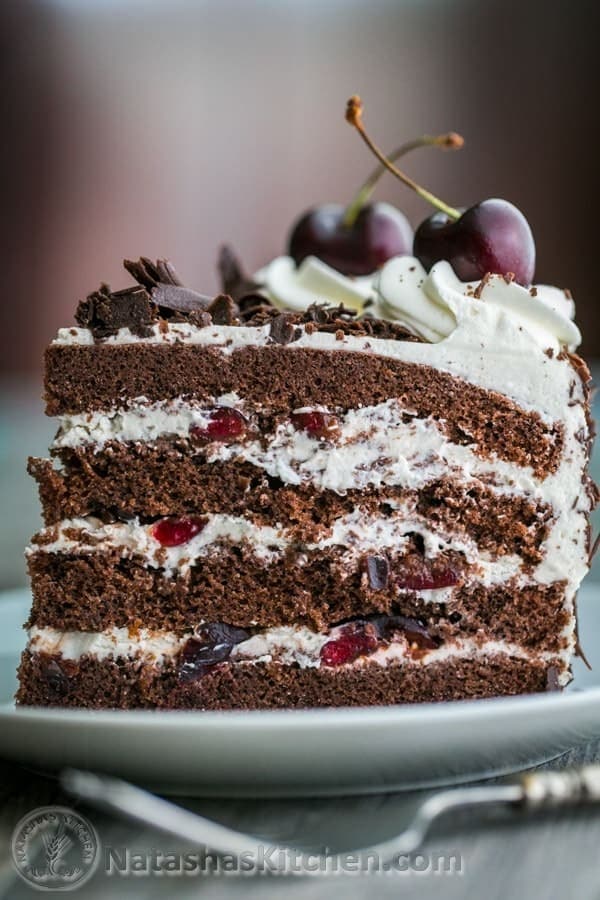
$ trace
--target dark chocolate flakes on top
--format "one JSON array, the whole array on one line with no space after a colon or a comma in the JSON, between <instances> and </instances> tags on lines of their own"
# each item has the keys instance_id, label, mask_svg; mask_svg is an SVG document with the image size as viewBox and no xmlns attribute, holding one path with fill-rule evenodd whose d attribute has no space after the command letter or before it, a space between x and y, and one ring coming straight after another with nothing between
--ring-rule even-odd
<instances>
[{"instance_id":1,"label":"dark chocolate flakes on top","mask_svg":"<svg viewBox=\"0 0 600 900\"><path fill-rule=\"evenodd\" d=\"M80 326L89 328L96 339L101 339L115 333L121 328L127 327L138 337L148 337L151 333L151 326L155 319L155 308L147 291L141 286L135 286L112 293L108 284L102 284L99 290L92 293L78 304L75 317Z\"/></svg>"},{"instance_id":2,"label":"dark chocolate flakes on top","mask_svg":"<svg viewBox=\"0 0 600 900\"><path fill-rule=\"evenodd\" d=\"M303 326L310 326L309 332L320 331L334 334L340 339L350 336L412 341L421 340L399 324L365 315L358 317L356 312L341 305L314 304L304 311L281 311L259 292L261 287L247 277L230 249L223 247L219 260L219 267L225 291L213 299L184 286L171 263L165 259L152 260L142 256L138 261L124 260L124 267L139 284L114 292L105 284L79 303L76 314L78 324L91 330L95 340L102 340L126 327L137 337L150 337L153 325L186 322L201 327L216 325L233 325L253 327L270 325L270 336L274 342L284 345L300 339Z\"/></svg>"}]
</instances>

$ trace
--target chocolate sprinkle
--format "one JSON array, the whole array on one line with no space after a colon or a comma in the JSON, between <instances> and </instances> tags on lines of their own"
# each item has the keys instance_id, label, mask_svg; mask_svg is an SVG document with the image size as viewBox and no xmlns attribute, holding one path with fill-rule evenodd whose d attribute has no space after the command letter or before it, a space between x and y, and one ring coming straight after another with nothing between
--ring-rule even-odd
<instances>
[{"instance_id":1,"label":"chocolate sprinkle","mask_svg":"<svg viewBox=\"0 0 600 900\"><path fill-rule=\"evenodd\" d=\"M294 317L285 313L281 313L272 319L270 327L270 336L276 343L284 345L299 339L302 333L301 329L295 326L296 323Z\"/></svg>"},{"instance_id":2,"label":"chocolate sprinkle","mask_svg":"<svg viewBox=\"0 0 600 900\"><path fill-rule=\"evenodd\" d=\"M226 294L218 294L208 306L207 311L212 318L213 324L230 326L235 324L239 324L239 310L232 297Z\"/></svg>"}]
</instances>

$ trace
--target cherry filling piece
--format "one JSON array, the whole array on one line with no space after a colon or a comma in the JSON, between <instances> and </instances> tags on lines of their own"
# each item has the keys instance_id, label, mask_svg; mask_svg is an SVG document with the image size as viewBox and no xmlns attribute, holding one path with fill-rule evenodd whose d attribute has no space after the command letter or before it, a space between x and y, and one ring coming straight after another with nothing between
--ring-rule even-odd
<instances>
[{"instance_id":1,"label":"cherry filling piece","mask_svg":"<svg viewBox=\"0 0 600 900\"><path fill-rule=\"evenodd\" d=\"M333 414L321 412L316 410L314 411L292 413L291 417L291 421L294 427L298 430L305 431L310 437L322 439L332 439L339 433L339 425L337 417Z\"/></svg>"},{"instance_id":2,"label":"cherry filling piece","mask_svg":"<svg viewBox=\"0 0 600 900\"><path fill-rule=\"evenodd\" d=\"M344 626L340 635L322 646L320 654L321 665L333 667L351 663L361 656L368 655L374 652L378 646L378 635L374 626L370 623L362 621L357 621Z\"/></svg>"},{"instance_id":3,"label":"cherry filling piece","mask_svg":"<svg viewBox=\"0 0 600 900\"><path fill-rule=\"evenodd\" d=\"M451 587L459 583L459 573L451 566L433 563L429 564L424 561L422 565L399 573L395 580L398 588L418 591Z\"/></svg>"},{"instance_id":4,"label":"cherry filling piece","mask_svg":"<svg viewBox=\"0 0 600 900\"><path fill-rule=\"evenodd\" d=\"M171 517L165 518L157 522L152 526L151 531L152 536L164 547L174 547L187 543L196 535L202 531L208 521L200 517L188 516L186 517Z\"/></svg>"},{"instance_id":5,"label":"cherry filling piece","mask_svg":"<svg viewBox=\"0 0 600 900\"><path fill-rule=\"evenodd\" d=\"M42 676L48 687L49 692L59 697L63 697L67 695L71 688L72 678L77 674L78 666L76 661L51 659L43 668L41 672Z\"/></svg>"},{"instance_id":6,"label":"cherry filling piece","mask_svg":"<svg viewBox=\"0 0 600 900\"><path fill-rule=\"evenodd\" d=\"M372 590L384 590L389 586L390 580L396 588L414 591L436 589L455 586L460 582L460 573L458 569L443 560L429 560L419 555L411 555L402 559L395 569L391 569L388 559L383 556L366 556L363 561L363 568L366 573L369 586Z\"/></svg>"},{"instance_id":7,"label":"cherry filling piece","mask_svg":"<svg viewBox=\"0 0 600 900\"><path fill-rule=\"evenodd\" d=\"M388 586L390 571L389 561L386 557L380 556L367 556L364 562L364 567L366 571L369 587L374 590L384 590Z\"/></svg>"},{"instance_id":8,"label":"cherry filling piece","mask_svg":"<svg viewBox=\"0 0 600 900\"><path fill-rule=\"evenodd\" d=\"M430 635L424 624L416 619L403 616L376 616L368 621L358 620L345 625L337 636L323 645L319 656L322 666L333 667L354 663L359 657L371 655L379 648L404 639L407 643L410 655L415 659L419 659L431 650L437 649L441 642Z\"/></svg>"},{"instance_id":9,"label":"cherry filling piece","mask_svg":"<svg viewBox=\"0 0 600 900\"><path fill-rule=\"evenodd\" d=\"M179 659L178 677L181 682L191 682L199 679L216 665L227 660L236 645L248 639L250 635L245 630L222 623L211 623L197 628L193 637L189 638L180 652Z\"/></svg>"},{"instance_id":10,"label":"cherry filling piece","mask_svg":"<svg viewBox=\"0 0 600 900\"><path fill-rule=\"evenodd\" d=\"M208 423L203 426L192 426L189 433L197 440L226 442L233 441L244 436L247 429L247 420L238 410L228 407L218 407L210 411Z\"/></svg>"},{"instance_id":11,"label":"cherry filling piece","mask_svg":"<svg viewBox=\"0 0 600 900\"><path fill-rule=\"evenodd\" d=\"M422 622L415 618L400 616L382 616L377 618L377 628L382 639L387 642L393 642L398 636L403 637L407 640L412 658L418 658L430 650L436 649L440 645L440 641L432 636Z\"/></svg>"}]
</instances>

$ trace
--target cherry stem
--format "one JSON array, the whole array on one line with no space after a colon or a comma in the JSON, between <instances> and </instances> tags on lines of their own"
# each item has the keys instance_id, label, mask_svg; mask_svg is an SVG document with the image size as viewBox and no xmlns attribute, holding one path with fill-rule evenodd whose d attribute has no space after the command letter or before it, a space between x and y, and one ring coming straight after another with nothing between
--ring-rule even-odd
<instances>
[{"instance_id":1,"label":"cherry stem","mask_svg":"<svg viewBox=\"0 0 600 900\"><path fill-rule=\"evenodd\" d=\"M457 220L461 215L460 211L448 205L427 190L423 188L395 166L374 143L367 133L362 122L363 105L360 97L354 95L348 100L345 117L349 124L355 127L368 147L379 160L381 164L407 186L417 193L421 198L428 202L452 220Z\"/></svg>"},{"instance_id":2,"label":"cherry stem","mask_svg":"<svg viewBox=\"0 0 600 900\"><path fill-rule=\"evenodd\" d=\"M386 157L390 163L417 149L428 146L437 147L444 150L460 149L464 144L463 136L453 132L434 136L426 135L414 140L402 144ZM347 227L351 227L355 222L361 210L368 202L378 182L388 168L381 162L370 174L347 206L343 220L343 224Z\"/></svg>"}]
</instances>

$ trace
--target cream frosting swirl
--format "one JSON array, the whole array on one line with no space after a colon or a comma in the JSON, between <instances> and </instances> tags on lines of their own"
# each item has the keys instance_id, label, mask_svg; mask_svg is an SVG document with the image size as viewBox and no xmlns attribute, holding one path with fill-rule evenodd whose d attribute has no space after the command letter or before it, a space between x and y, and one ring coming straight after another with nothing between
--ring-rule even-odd
<instances>
[{"instance_id":1,"label":"cream frosting swirl","mask_svg":"<svg viewBox=\"0 0 600 900\"><path fill-rule=\"evenodd\" d=\"M351 277L343 274L313 256L308 256L298 267L290 256L283 256L275 259L254 275L254 281L264 286L265 292L274 303L284 309L303 310L316 302L326 302L330 304L342 303L348 308L362 311L368 301L374 299L374 281L376 273L362 277Z\"/></svg>"},{"instance_id":2,"label":"cream frosting swirl","mask_svg":"<svg viewBox=\"0 0 600 900\"><path fill-rule=\"evenodd\" d=\"M569 297L556 288L539 284L529 289L501 275L491 275L478 282L460 282L447 260L435 263L428 275L417 259L406 257L396 257L385 264L379 274L375 285L381 309L386 317L405 322L413 331L430 341L439 341L449 336L454 330L458 321L468 318L480 321L482 326L495 325L499 333L504 332L504 320L528 334L539 345L545 348L558 344L574 350L581 341L580 331L572 320L574 305Z\"/></svg>"},{"instance_id":3,"label":"cream frosting swirl","mask_svg":"<svg viewBox=\"0 0 600 900\"><path fill-rule=\"evenodd\" d=\"M278 307L302 311L315 302L340 303L351 309L399 322L427 341L438 342L448 337L465 317L478 320L489 327L492 319L501 331L507 317L519 330L524 330L542 348L558 345L573 350L581 343L581 333L573 321L574 302L563 290L547 285L536 285L528 289L501 275L491 275L479 282L460 282L448 261L440 261L427 273L417 258L410 256L399 256L388 261L379 272L360 278L346 276L314 257L308 257L298 267L292 258L284 256L275 259L255 275L255 279L264 286L264 291Z\"/></svg>"}]
</instances>

